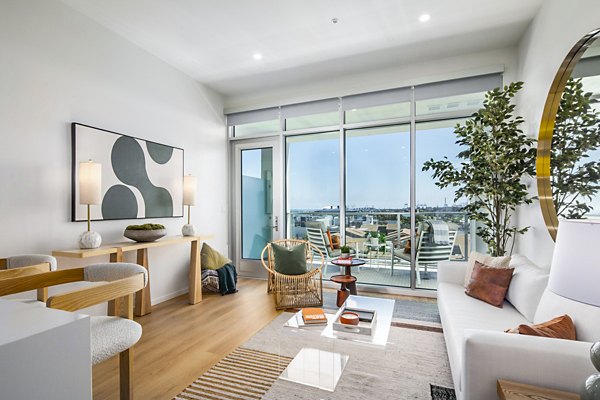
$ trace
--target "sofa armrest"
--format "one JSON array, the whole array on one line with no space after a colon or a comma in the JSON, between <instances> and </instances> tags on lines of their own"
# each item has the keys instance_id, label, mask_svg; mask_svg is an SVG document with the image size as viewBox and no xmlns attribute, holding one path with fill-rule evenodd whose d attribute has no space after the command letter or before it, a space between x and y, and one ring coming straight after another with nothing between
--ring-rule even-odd
<instances>
[{"instance_id":1,"label":"sofa armrest","mask_svg":"<svg viewBox=\"0 0 600 400\"><path fill-rule=\"evenodd\" d=\"M465 330L463 340L463 353L461 377L461 399L466 400L496 399L496 383L498 379L508 380L566 391L578 392L585 379L596 371L591 361L589 354L592 343L576 341L554 339L506 333L497 331Z\"/></svg>"},{"instance_id":2,"label":"sofa armrest","mask_svg":"<svg viewBox=\"0 0 600 400\"><path fill-rule=\"evenodd\" d=\"M437 276L438 282L451 283L463 285L464 283L467 265L467 261L446 261L438 263L438 269Z\"/></svg>"}]
</instances>

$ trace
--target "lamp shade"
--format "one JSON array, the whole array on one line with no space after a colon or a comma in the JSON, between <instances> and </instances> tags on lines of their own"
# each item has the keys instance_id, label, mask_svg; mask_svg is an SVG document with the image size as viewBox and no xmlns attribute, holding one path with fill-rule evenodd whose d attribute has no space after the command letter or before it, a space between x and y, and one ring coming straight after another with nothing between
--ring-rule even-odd
<instances>
[{"instance_id":1,"label":"lamp shade","mask_svg":"<svg viewBox=\"0 0 600 400\"><path fill-rule=\"evenodd\" d=\"M189 175L184 177L183 186L183 205L194 206L196 197L197 187L197 177Z\"/></svg>"},{"instance_id":2,"label":"lamp shade","mask_svg":"<svg viewBox=\"0 0 600 400\"><path fill-rule=\"evenodd\" d=\"M560 220L552 262L551 271L548 287L552 292L567 298L580 302L600 307L600 221L586 220Z\"/></svg>"},{"instance_id":3,"label":"lamp shade","mask_svg":"<svg viewBox=\"0 0 600 400\"><path fill-rule=\"evenodd\" d=\"M80 204L100 204L102 199L101 192L101 177L102 173L101 168L101 164L90 161L86 162L81 162L79 165L79 200Z\"/></svg>"}]
</instances>

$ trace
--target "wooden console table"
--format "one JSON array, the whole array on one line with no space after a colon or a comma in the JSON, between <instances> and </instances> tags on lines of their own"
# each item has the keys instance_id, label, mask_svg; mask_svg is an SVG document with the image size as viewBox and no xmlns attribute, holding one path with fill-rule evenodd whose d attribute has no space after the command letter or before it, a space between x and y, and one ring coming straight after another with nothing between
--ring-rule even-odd
<instances>
[{"instance_id":1,"label":"wooden console table","mask_svg":"<svg viewBox=\"0 0 600 400\"><path fill-rule=\"evenodd\" d=\"M123 262L123 253L131 251L137 251L137 263L148 269L148 283L146 287L138 292L135 297L135 305L134 312L136 316L142 316L151 312L150 279L150 275L148 257L148 248L167 246L190 242L191 246L188 280L189 278L189 291L188 298L190 304L196 304L202 300L202 288L200 280L201 273L200 256L200 249L199 245L201 241L212 238L212 234L204 236L177 236L165 237L153 242L134 242L130 241L110 244L107 244L95 249L86 249L56 250L51 253L55 257L77 258L81 259L105 255L110 255L110 262ZM119 305L112 301L109 305L109 314L113 316Z\"/></svg>"},{"instance_id":2,"label":"wooden console table","mask_svg":"<svg viewBox=\"0 0 600 400\"><path fill-rule=\"evenodd\" d=\"M580 396L578 394L555 390L520 383L503 380L498 380L497 385L497 391L500 400L576 400L580 400Z\"/></svg>"}]
</instances>

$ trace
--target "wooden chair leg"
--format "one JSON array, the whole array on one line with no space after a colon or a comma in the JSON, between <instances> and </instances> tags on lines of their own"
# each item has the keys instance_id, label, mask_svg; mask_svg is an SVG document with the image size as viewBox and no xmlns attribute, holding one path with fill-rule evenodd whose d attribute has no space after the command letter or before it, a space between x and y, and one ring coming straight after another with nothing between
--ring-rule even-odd
<instances>
[{"instance_id":1,"label":"wooden chair leg","mask_svg":"<svg viewBox=\"0 0 600 400\"><path fill-rule=\"evenodd\" d=\"M41 302L46 303L48 299L48 289L47 287L45 288L41 288L37 289L37 300Z\"/></svg>"},{"instance_id":2,"label":"wooden chair leg","mask_svg":"<svg viewBox=\"0 0 600 400\"><path fill-rule=\"evenodd\" d=\"M120 400L133 400L133 347L124 351L119 354L119 363L120 385Z\"/></svg>"}]
</instances>

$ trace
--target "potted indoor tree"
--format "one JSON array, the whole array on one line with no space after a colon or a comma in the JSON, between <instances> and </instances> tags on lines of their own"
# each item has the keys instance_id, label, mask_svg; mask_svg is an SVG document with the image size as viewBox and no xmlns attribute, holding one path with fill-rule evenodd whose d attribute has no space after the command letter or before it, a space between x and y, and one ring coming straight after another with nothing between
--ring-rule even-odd
<instances>
[{"instance_id":1,"label":"potted indoor tree","mask_svg":"<svg viewBox=\"0 0 600 400\"><path fill-rule=\"evenodd\" d=\"M600 191L600 161L595 157L589 156L600 148L600 112L594 107L597 102L592 92L585 92L581 78L576 79L570 78L567 83L562 95L556 118L552 139L550 166L551 170L550 174L553 202L558 216L573 219L584 218L586 214L593 210L592 200Z\"/></svg>"},{"instance_id":2,"label":"potted indoor tree","mask_svg":"<svg viewBox=\"0 0 600 400\"><path fill-rule=\"evenodd\" d=\"M529 194L524 178L535 174L536 150L534 146L536 140L523 134L520 126L524 121L522 117L515 114L514 97L523 86L523 82L513 82L503 88L496 88L486 93L483 107L462 125L458 124L455 129L456 142L462 149L457 156L461 163L453 164L447 157L436 161L432 159L424 163L423 171L432 170L437 186L443 188L451 186L456 188L454 200L467 199L467 205L463 208L469 218L478 222L477 235L487 244L489 253L493 256L501 256L512 252L516 235L524 234L530 227L518 227L511 218L517 207L524 204L531 204L535 198Z\"/></svg>"}]
</instances>

